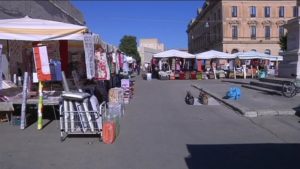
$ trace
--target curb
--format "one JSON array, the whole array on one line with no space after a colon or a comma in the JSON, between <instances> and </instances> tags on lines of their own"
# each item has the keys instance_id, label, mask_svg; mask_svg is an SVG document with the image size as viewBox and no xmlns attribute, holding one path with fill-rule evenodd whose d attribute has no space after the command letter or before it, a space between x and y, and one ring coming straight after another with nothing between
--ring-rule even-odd
<instances>
[{"instance_id":1,"label":"curb","mask_svg":"<svg viewBox=\"0 0 300 169\"><path fill-rule=\"evenodd\" d=\"M201 90L217 100L223 103L228 106L234 110L238 112L242 115L248 117L266 116L273 115L271 116L278 115L295 115L296 111L292 109L275 110L271 109L266 109L254 110L247 107L243 106L236 102L232 100L224 99L218 95L204 88L200 88L200 87L194 84L191 85L191 86L199 90Z\"/></svg>"}]
</instances>

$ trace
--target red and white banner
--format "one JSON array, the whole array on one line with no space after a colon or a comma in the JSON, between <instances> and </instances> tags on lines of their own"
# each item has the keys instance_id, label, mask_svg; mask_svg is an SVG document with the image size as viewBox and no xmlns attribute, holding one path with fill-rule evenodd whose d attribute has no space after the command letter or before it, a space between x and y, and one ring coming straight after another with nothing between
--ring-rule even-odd
<instances>
[{"instance_id":1,"label":"red and white banner","mask_svg":"<svg viewBox=\"0 0 300 169\"><path fill-rule=\"evenodd\" d=\"M51 80L51 73L49 65L49 61L48 57L47 48L46 46L40 46L38 47L33 47L34 58L37 74L39 81L47 81Z\"/></svg>"}]
</instances>

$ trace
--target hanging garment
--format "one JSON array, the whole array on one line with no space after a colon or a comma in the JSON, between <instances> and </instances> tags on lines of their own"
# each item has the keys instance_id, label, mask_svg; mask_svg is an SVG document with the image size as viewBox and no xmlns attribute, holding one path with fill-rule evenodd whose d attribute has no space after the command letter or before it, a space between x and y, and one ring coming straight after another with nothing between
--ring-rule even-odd
<instances>
[{"instance_id":1,"label":"hanging garment","mask_svg":"<svg viewBox=\"0 0 300 169\"><path fill-rule=\"evenodd\" d=\"M47 81L51 80L51 74L50 70L48 57L47 50L46 46L40 46L38 47L33 47L34 58L35 62L36 72L37 70L38 79L41 81Z\"/></svg>"},{"instance_id":2,"label":"hanging garment","mask_svg":"<svg viewBox=\"0 0 300 169\"><path fill-rule=\"evenodd\" d=\"M54 81L62 81L61 68L61 63L60 61L55 59L51 59L50 62L51 80L52 79Z\"/></svg>"},{"instance_id":3,"label":"hanging garment","mask_svg":"<svg viewBox=\"0 0 300 169\"><path fill-rule=\"evenodd\" d=\"M118 57L119 65L120 68L123 68L124 58L122 53L119 53Z\"/></svg>"},{"instance_id":4,"label":"hanging garment","mask_svg":"<svg viewBox=\"0 0 300 169\"><path fill-rule=\"evenodd\" d=\"M96 61L96 75L95 79L100 80L110 80L110 72L107 60L106 53L102 53L98 51L95 53Z\"/></svg>"},{"instance_id":5,"label":"hanging garment","mask_svg":"<svg viewBox=\"0 0 300 169\"><path fill-rule=\"evenodd\" d=\"M197 71L202 72L202 60L197 60Z\"/></svg>"}]
</instances>

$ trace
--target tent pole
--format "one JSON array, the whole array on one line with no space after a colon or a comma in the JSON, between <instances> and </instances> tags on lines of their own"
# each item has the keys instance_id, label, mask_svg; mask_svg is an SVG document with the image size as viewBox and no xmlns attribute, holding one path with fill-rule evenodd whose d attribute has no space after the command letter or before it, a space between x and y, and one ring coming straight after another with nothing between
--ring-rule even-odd
<instances>
[{"instance_id":1,"label":"tent pole","mask_svg":"<svg viewBox=\"0 0 300 169\"><path fill-rule=\"evenodd\" d=\"M234 72L234 79L236 79L236 71L235 66L233 70Z\"/></svg>"},{"instance_id":2,"label":"tent pole","mask_svg":"<svg viewBox=\"0 0 300 169\"><path fill-rule=\"evenodd\" d=\"M39 81L38 93L39 93L38 108L38 122L37 122L38 124L37 129L40 130L43 128L43 120L42 116L43 102L43 92L42 94L43 88L43 82Z\"/></svg>"},{"instance_id":3,"label":"tent pole","mask_svg":"<svg viewBox=\"0 0 300 169\"><path fill-rule=\"evenodd\" d=\"M251 74L252 80L254 76L253 73L253 66L251 64Z\"/></svg>"}]
</instances>

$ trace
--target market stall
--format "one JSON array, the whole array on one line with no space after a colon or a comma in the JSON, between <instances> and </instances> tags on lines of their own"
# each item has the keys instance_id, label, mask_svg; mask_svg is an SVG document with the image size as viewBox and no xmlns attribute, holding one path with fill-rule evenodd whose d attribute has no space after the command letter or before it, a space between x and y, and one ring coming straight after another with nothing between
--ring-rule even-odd
<instances>
[{"instance_id":1,"label":"market stall","mask_svg":"<svg viewBox=\"0 0 300 169\"><path fill-rule=\"evenodd\" d=\"M157 69L159 77L165 79L176 79L174 78L183 79L189 79L190 77L190 73L193 69L194 60L195 56L186 52L181 51L173 49L162 52L153 55L154 61L152 61L152 70L153 70Z\"/></svg>"},{"instance_id":2,"label":"market stall","mask_svg":"<svg viewBox=\"0 0 300 169\"><path fill-rule=\"evenodd\" d=\"M239 52L234 54L236 57L235 67L237 71L236 72L236 76L243 76L245 79L248 75L252 77L257 76L260 78L266 77L268 74L271 75L275 75L278 70L278 66L279 62L283 60L282 56L274 56L254 51L250 51L246 52Z\"/></svg>"},{"instance_id":3,"label":"market stall","mask_svg":"<svg viewBox=\"0 0 300 169\"><path fill-rule=\"evenodd\" d=\"M194 55L196 56L197 66L198 66L197 69L199 72L204 72L204 77L207 77L216 79L217 77L222 78L223 78L230 73L231 69L229 60L233 60L236 56L234 55L218 51L212 50L204 52Z\"/></svg>"},{"instance_id":4,"label":"market stall","mask_svg":"<svg viewBox=\"0 0 300 169\"><path fill-rule=\"evenodd\" d=\"M42 114L41 110L43 105L48 103L52 104L58 104L60 97L49 95L48 97L42 96L42 81L48 81L52 79L51 74L52 70L59 72L57 68L61 66L63 70L68 68L68 53L65 41L68 40L82 41L84 36L83 33L87 31L87 27L83 26L64 23L53 21L37 19L33 19L28 17L17 19L6 19L0 20L0 38L4 49L3 52L9 61L8 65L10 68L11 72L18 72L20 81L23 81L23 91L20 95L6 97L6 103L10 105L17 104L22 104L21 113L21 129L24 129L26 112L25 112L27 104L34 104L38 105L38 129L42 129ZM30 93L27 92L31 90L31 82L34 82L35 80L39 81L39 96L35 94L32 98ZM59 41L59 48L48 46L48 50L44 47L45 43L49 43L51 41ZM53 70L49 62L50 59L57 59L57 56L60 56L61 64L54 64ZM12 80L16 83L15 76L6 76L6 81ZM36 69L37 76L32 74ZM51 49L54 53L49 53ZM25 75L22 80L22 74ZM9 90L15 90L13 88Z\"/></svg>"}]
</instances>

